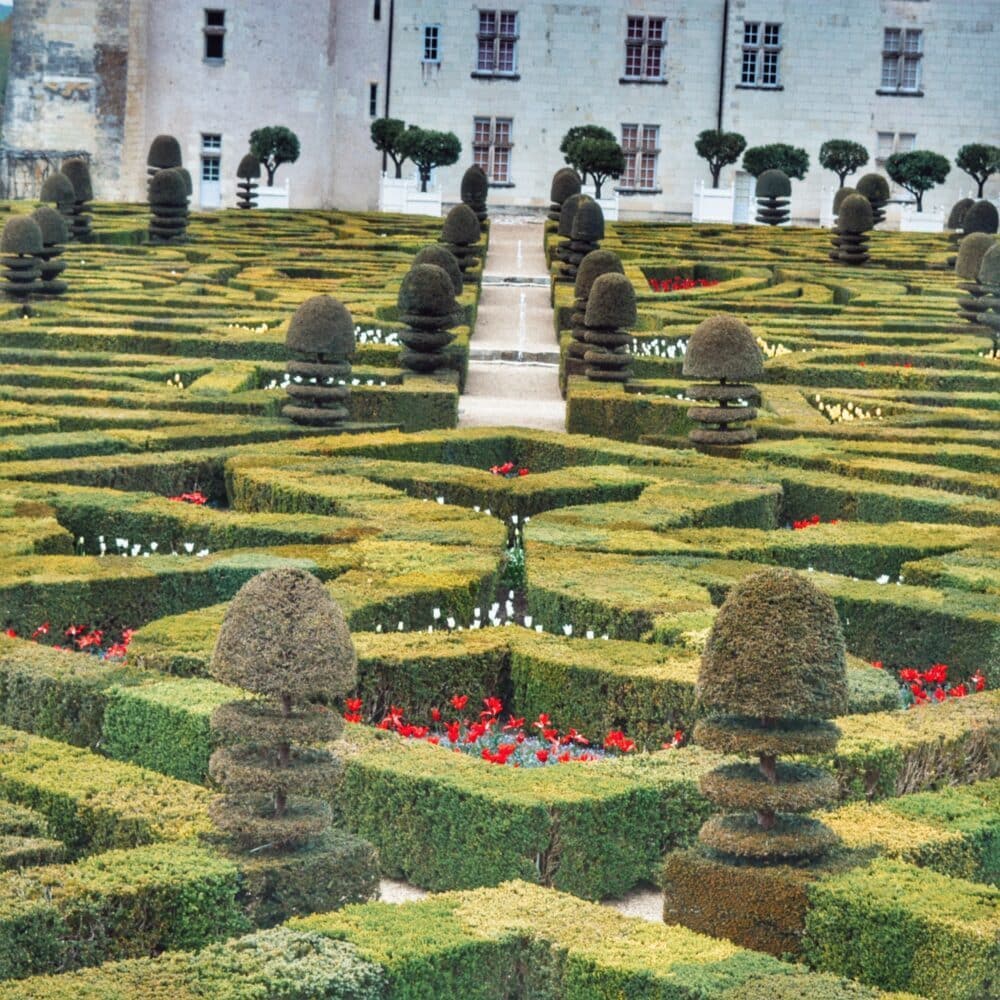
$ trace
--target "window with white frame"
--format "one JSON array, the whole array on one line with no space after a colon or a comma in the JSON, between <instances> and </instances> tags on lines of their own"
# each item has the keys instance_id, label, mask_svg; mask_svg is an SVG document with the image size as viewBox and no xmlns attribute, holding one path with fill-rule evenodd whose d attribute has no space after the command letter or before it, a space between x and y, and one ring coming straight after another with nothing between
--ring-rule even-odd
<instances>
[{"instance_id":1,"label":"window with white frame","mask_svg":"<svg viewBox=\"0 0 1000 1000\"><path fill-rule=\"evenodd\" d=\"M221 173L221 134L215 133L203 133L201 145L201 181L219 181Z\"/></svg>"},{"instance_id":2,"label":"window with white frame","mask_svg":"<svg viewBox=\"0 0 1000 1000\"><path fill-rule=\"evenodd\" d=\"M923 33L921 29L884 28L881 75L879 93L893 93L916 94L920 92L921 84L921 62L923 51Z\"/></svg>"},{"instance_id":3,"label":"window with white frame","mask_svg":"<svg viewBox=\"0 0 1000 1000\"><path fill-rule=\"evenodd\" d=\"M476 75L515 75L517 68L518 15L516 11L495 10L479 10L478 15L477 52Z\"/></svg>"},{"instance_id":4,"label":"window with white frame","mask_svg":"<svg viewBox=\"0 0 1000 1000\"><path fill-rule=\"evenodd\" d=\"M423 51L422 62L435 64L440 63L440 25L435 24L431 25L425 25L423 29Z\"/></svg>"},{"instance_id":5,"label":"window with white frame","mask_svg":"<svg viewBox=\"0 0 1000 1000\"><path fill-rule=\"evenodd\" d=\"M752 22L746 21L744 25L740 84L745 87L776 88L780 86L781 24L770 22Z\"/></svg>"},{"instance_id":6,"label":"window with white frame","mask_svg":"<svg viewBox=\"0 0 1000 1000\"><path fill-rule=\"evenodd\" d=\"M511 184L512 118L474 117L473 156L474 163L483 169L492 184Z\"/></svg>"},{"instance_id":7,"label":"window with white frame","mask_svg":"<svg viewBox=\"0 0 1000 1000\"><path fill-rule=\"evenodd\" d=\"M664 17L640 16L627 16L625 47L625 68L623 80L630 81L662 81L664 74L664 49L666 42L666 22Z\"/></svg>"},{"instance_id":8,"label":"window with white frame","mask_svg":"<svg viewBox=\"0 0 1000 1000\"><path fill-rule=\"evenodd\" d=\"M916 133L881 131L877 134L875 162L877 166L882 166L887 158L894 153L912 152L916 147Z\"/></svg>"},{"instance_id":9,"label":"window with white frame","mask_svg":"<svg viewBox=\"0 0 1000 1000\"><path fill-rule=\"evenodd\" d=\"M660 126L651 124L623 124L621 128L622 139L621 143L625 158L625 168L619 183L620 188L641 191L653 191L658 189L657 180L658 157L660 152L659 143Z\"/></svg>"}]
</instances>

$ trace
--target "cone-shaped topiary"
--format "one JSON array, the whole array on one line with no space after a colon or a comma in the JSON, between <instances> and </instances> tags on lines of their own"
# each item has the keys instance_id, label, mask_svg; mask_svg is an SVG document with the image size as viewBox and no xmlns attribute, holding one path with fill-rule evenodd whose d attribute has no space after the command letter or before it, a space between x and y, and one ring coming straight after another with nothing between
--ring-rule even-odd
<instances>
[{"instance_id":1,"label":"cone-shaped topiary","mask_svg":"<svg viewBox=\"0 0 1000 1000\"><path fill-rule=\"evenodd\" d=\"M42 205L31 215L41 230L43 244L42 249L34 254L39 263L40 273L39 293L43 295L58 295L66 292L67 284L59 278L65 268L65 261L59 259L63 251L68 234L68 230L63 216L55 209L47 205Z\"/></svg>"},{"instance_id":2,"label":"cone-shaped topiary","mask_svg":"<svg viewBox=\"0 0 1000 1000\"><path fill-rule=\"evenodd\" d=\"M401 364L412 371L428 373L447 366L443 350L455 337L448 328L455 324L457 307L452 280L444 269L433 264L414 264L401 283L397 303L401 320L411 327L400 334L400 339L405 346L401 356Z\"/></svg>"},{"instance_id":3,"label":"cone-shaped topiary","mask_svg":"<svg viewBox=\"0 0 1000 1000\"><path fill-rule=\"evenodd\" d=\"M563 205L567 198L580 193L582 188L582 181L576 170L570 167L562 167L553 174L550 190L550 197L551 201L548 218L553 221L559 222Z\"/></svg>"},{"instance_id":4,"label":"cone-shaped topiary","mask_svg":"<svg viewBox=\"0 0 1000 1000\"><path fill-rule=\"evenodd\" d=\"M147 156L147 171L149 176L153 176L158 171L182 166L182 154L180 144L174 136L165 134L155 136L151 144Z\"/></svg>"},{"instance_id":5,"label":"cone-shaped topiary","mask_svg":"<svg viewBox=\"0 0 1000 1000\"><path fill-rule=\"evenodd\" d=\"M41 270L37 256L43 249L43 239L41 229L31 216L19 215L8 219L0 236L0 251L4 255L0 260L4 268L4 291L8 297L21 303L24 314L28 314L30 297L39 291Z\"/></svg>"},{"instance_id":6,"label":"cone-shaped topiary","mask_svg":"<svg viewBox=\"0 0 1000 1000\"><path fill-rule=\"evenodd\" d=\"M881 174L869 173L862 176L856 184L857 193L862 195L868 199L872 206L874 224L877 225L884 221L885 217L884 207L890 198L890 190L888 182Z\"/></svg>"},{"instance_id":7,"label":"cone-shaped topiary","mask_svg":"<svg viewBox=\"0 0 1000 1000\"><path fill-rule=\"evenodd\" d=\"M261 165L259 160L249 152L241 159L237 171L238 182L237 187L237 208L248 210L256 207L258 182L261 175Z\"/></svg>"},{"instance_id":8,"label":"cone-shaped topiary","mask_svg":"<svg viewBox=\"0 0 1000 1000\"><path fill-rule=\"evenodd\" d=\"M867 234L872 227L874 215L869 201L861 194L853 194L845 198L839 207L838 222L838 234L839 238L838 259L842 264L859 265L868 261L870 255L868 251L869 239Z\"/></svg>"},{"instance_id":9,"label":"cone-shaped topiary","mask_svg":"<svg viewBox=\"0 0 1000 1000\"><path fill-rule=\"evenodd\" d=\"M714 804L737 813L710 818L698 836L703 845L724 855L766 863L821 855L837 838L818 821L797 816L836 800L837 782L827 771L800 764L778 763L778 754L801 753L820 745L829 750L836 739L836 729L825 721L847 711L846 654L844 636L832 599L802 576L788 569L770 569L751 575L732 590L717 615L705 647L697 684L697 699L708 717L694 729L696 741L710 749L726 748L743 756L756 756L759 764L726 764L703 776L700 789Z\"/></svg>"},{"instance_id":10,"label":"cone-shaped topiary","mask_svg":"<svg viewBox=\"0 0 1000 1000\"><path fill-rule=\"evenodd\" d=\"M960 315L969 322L976 323L989 306L982 300L988 291L979 281L980 268L985 254L998 242L994 236L983 232L974 232L966 235L960 241L955 267L956 274L960 280L959 285L967 294L959 299L958 306Z\"/></svg>"},{"instance_id":11,"label":"cone-shaped topiary","mask_svg":"<svg viewBox=\"0 0 1000 1000\"><path fill-rule=\"evenodd\" d=\"M630 281L624 274L609 272L595 278L590 289L585 316L587 350L584 355L587 378L592 381L626 383L631 376L631 353L632 337L628 330L637 320L635 292Z\"/></svg>"},{"instance_id":12,"label":"cone-shaped topiary","mask_svg":"<svg viewBox=\"0 0 1000 1000\"><path fill-rule=\"evenodd\" d=\"M289 379L286 390L293 401L282 409L284 416L301 425L335 428L343 424L349 415L347 403L350 391L348 383L351 373L350 358L355 350L355 324L349 311L341 302L327 295L317 295L300 304L289 322L285 343L290 358L286 366Z\"/></svg>"},{"instance_id":13,"label":"cone-shaped topiary","mask_svg":"<svg viewBox=\"0 0 1000 1000\"><path fill-rule=\"evenodd\" d=\"M211 672L218 681L240 687L261 696L257 700L225 704L213 712L212 729L223 745L210 758L209 773L225 793L211 804L210 813L217 826L242 850L279 852L302 846L326 831L330 821L329 807L311 796L328 793L338 776L338 766L328 751L307 747L334 738L341 729L339 716L315 702L344 694L356 683L356 655L343 614L316 578L302 569L286 567L263 572L241 587L225 615L212 659Z\"/></svg>"},{"instance_id":14,"label":"cone-shaped topiary","mask_svg":"<svg viewBox=\"0 0 1000 1000\"><path fill-rule=\"evenodd\" d=\"M763 172L757 179L755 191L758 207L756 219L759 223L770 225L781 225L790 218L789 201L791 190L791 184L787 175L781 170L771 169Z\"/></svg>"},{"instance_id":15,"label":"cone-shaped topiary","mask_svg":"<svg viewBox=\"0 0 1000 1000\"><path fill-rule=\"evenodd\" d=\"M478 262L481 251L479 244L482 230L476 214L466 204L462 203L452 208L446 217L442 230L441 244L455 256L463 275Z\"/></svg>"},{"instance_id":16,"label":"cone-shaped topiary","mask_svg":"<svg viewBox=\"0 0 1000 1000\"><path fill-rule=\"evenodd\" d=\"M975 202L969 207L963 219L962 228L966 234L978 232L992 234L997 233L1000 220L1000 215L996 206L991 202L984 199Z\"/></svg>"},{"instance_id":17,"label":"cone-shaped topiary","mask_svg":"<svg viewBox=\"0 0 1000 1000\"><path fill-rule=\"evenodd\" d=\"M461 270L456 259L452 253L441 245L432 244L421 249L415 256L413 260L413 265L422 264L432 264L440 267L447 272L452 281L455 297L459 296L463 292L464 283Z\"/></svg>"},{"instance_id":18,"label":"cone-shaped topiary","mask_svg":"<svg viewBox=\"0 0 1000 1000\"><path fill-rule=\"evenodd\" d=\"M188 218L188 195L185 180L179 168L170 168L157 171L148 181L148 195L152 217L149 228L149 239L151 243L177 243L185 241Z\"/></svg>"},{"instance_id":19,"label":"cone-shaped topiary","mask_svg":"<svg viewBox=\"0 0 1000 1000\"><path fill-rule=\"evenodd\" d=\"M841 203L850 195L856 193L856 188L845 186L838 189L833 196L832 209L834 217L834 225L831 237L831 243L833 248L829 255L831 260L838 261L839 259L840 237L837 228L837 218Z\"/></svg>"},{"instance_id":20,"label":"cone-shaped topiary","mask_svg":"<svg viewBox=\"0 0 1000 1000\"><path fill-rule=\"evenodd\" d=\"M88 162L79 156L65 160L60 170L70 182L74 190L74 201L71 209L70 230L73 239L79 242L88 242L91 238L91 217L89 213L89 204L93 198L93 191Z\"/></svg>"},{"instance_id":21,"label":"cone-shaped topiary","mask_svg":"<svg viewBox=\"0 0 1000 1000\"><path fill-rule=\"evenodd\" d=\"M963 229L963 221L968 210L975 202L970 198L962 198L954 204L949 213L946 223L945 228L949 230L959 230Z\"/></svg>"},{"instance_id":22,"label":"cone-shaped topiary","mask_svg":"<svg viewBox=\"0 0 1000 1000\"><path fill-rule=\"evenodd\" d=\"M586 314L588 300L593 283L600 275L612 273L623 274L624 270L620 258L612 251L598 249L591 252L584 257L578 268L574 286L575 297L574 310L571 316L571 330L573 339L568 346L563 370L565 379L572 375L583 374L586 368L584 357L588 349L587 337Z\"/></svg>"},{"instance_id":23,"label":"cone-shaped topiary","mask_svg":"<svg viewBox=\"0 0 1000 1000\"><path fill-rule=\"evenodd\" d=\"M489 178L483 169L477 164L473 164L464 172L460 186L460 193L461 201L473 211L481 225L487 220L487 212L486 208L489 186Z\"/></svg>"},{"instance_id":24,"label":"cone-shaped topiary","mask_svg":"<svg viewBox=\"0 0 1000 1000\"><path fill-rule=\"evenodd\" d=\"M572 222L571 238L563 256L560 277L563 281L574 282L579 264L585 256L598 248L600 242L604 237L604 218L603 211L597 201L589 197L584 197L577 203Z\"/></svg>"},{"instance_id":25,"label":"cone-shaped topiary","mask_svg":"<svg viewBox=\"0 0 1000 1000\"><path fill-rule=\"evenodd\" d=\"M690 336L681 373L689 377L714 380L714 384L698 384L687 387L686 397L699 402L714 402L716 405L699 405L688 408L688 417L698 425L689 432L689 439L700 448L719 446L741 445L755 440L756 433L748 423L757 417L757 411L749 402L759 397L758 391L744 380L756 377L763 373L763 355L750 328L735 316L722 314L704 320Z\"/></svg>"}]
</instances>

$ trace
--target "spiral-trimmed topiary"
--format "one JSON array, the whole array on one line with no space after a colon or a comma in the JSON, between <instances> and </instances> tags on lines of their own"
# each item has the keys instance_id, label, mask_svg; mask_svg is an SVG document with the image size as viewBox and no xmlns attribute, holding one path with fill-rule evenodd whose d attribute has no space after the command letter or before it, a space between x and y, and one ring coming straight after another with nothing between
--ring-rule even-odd
<instances>
[{"instance_id":1,"label":"spiral-trimmed topiary","mask_svg":"<svg viewBox=\"0 0 1000 1000\"><path fill-rule=\"evenodd\" d=\"M872 208L874 225L880 224L885 218L884 208L890 198L890 190L888 182L881 174L869 173L862 176L856 184L857 193L867 198Z\"/></svg>"},{"instance_id":2,"label":"spiral-trimmed topiary","mask_svg":"<svg viewBox=\"0 0 1000 1000\"><path fill-rule=\"evenodd\" d=\"M185 241L188 218L188 198L187 185L180 168L161 169L151 176L148 183L148 195L152 217L149 228L149 239L151 243L177 243Z\"/></svg>"},{"instance_id":3,"label":"spiral-trimmed topiary","mask_svg":"<svg viewBox=\"0 0 1000 1000\"><path fill-rule=\"evenodd\" d=\"M839 207L837 230L839 239L838 256L839 262L851 265L861 265L868 261L870 256L868 251L869 239L867 234L872 227L874 216L870 202L860 194L846 196Z\"/></svg>"},{"instance_id":4,"label":"spiral-trimmed topiary","mask_svg":"<svg viewBox=\"0 0 1000 1000\"><path fill-rule=\"evenodd\" d=\"M29 310L28 302L33 294L39 293L41 270L37 255L43 251L43 239L41 229L31 216L19 215L8 219L0 236L0 251L4 255L0 260L4 268L4 291L8 297L21 303L25 315Z\"/></svg>"},{"instance_id":5,"label":"spiral-trimmed topiary","mask_svg":"<svg viewBox=\"0 0 1000 1000\"><path fill-rule=\"evenodd\" d=\"M998 241L994 236L983 232L973 232L963 237L960 242L955 265L956 274L959 279L959 287L968 294L959 298L958 306L960 315L969 322L976 323L989 306L982 301L988 290L980 284L979 275L982 262L985 255Z\"/></svg>"},{"instance_id":6,"label":"spiral-trimmed topiary","mask_svg":"<svg viewBox=\"0 0 1000 1000\"><path fill-rule=\"evenodd\" d=\"M597 201L589 197L584 197L577 204L573 217L570 241L562 257L563 262L560 271L560 279L567 282L575 282L578 267L585 256L598 248L600 242L604 237L604 218L603 211Z\"/></svg>"},{"instance_id":7,"label":"spiral-trimmed topiary","mask_svg":"<svg viewBox=\"0 0 1000 1000\"><path fill-rule=\"evenodd\" d=\"M590 381L626 383L632 375L630 348L632 344L632 336L627 330L637 322L636 299L632 284L624 274L612 271L597 276L594 280L588 297L585 316L587 350L583 359L586 364L585 374Z\"/></svg>"},{"instance_id":8,"label":"spiral-trimmed topiary","mask_svg":"<svg viewBox=\"0 0 1000 1000\"><path fill-rule=\"evenodd\" d=\"M562 207L567 198L580 193L582 188L582 181L576 170L570 167L563 167L556 171L552 178L550 190L550 198L551 202L548 217L551 221L560 222Z\"/></svg>"},{"instance_id":9,"label":"spiral-trimmed topiary","mask_svg":"<svg viewBox=\"0 0 1000 1000\"><path fill-rule=\"evenodd\" d=\"M39 263L40 273L39 293L43 295L59 295L64 293L68 287L60 277L65 268L65 261L59 259L63 251L68 234L68 230L63 216L55 209L47 205L42 205L32 215L42 234L42 249L34 254Z\"/></svg>"},{"instance_id":10,"label":"spiral-trimmed topiary","mask_svg":"<svg viewBox=\"0 0 1000 1000\"><path fill-rule=\"evenodd\" d=\"M477 164L473 164L465 172L461 180L460 189L461 201L469 207L475 214L480 224L485 223L487 219L487 212L486 208L489 186L489 178L483 169Z\"/></svg>"},{"instance_id":11,"label":"spiral-trimmed topiary","mask_svg":"<svg viewBox=\"0 0 1000 1000\"><path fill-rule=\"evenodd\" d=\"M292 401L281 410L284 416L301 425L336 428L343 424L349 415L347 403L350 391L348 383L351 373L350 358L355 350L355 324L349 311L341 302L327 295L317 295L300 304L289 322L285 343L290 359L287 363L288 382L286 389Z\"/></svg>"},{"instance_id":12,"label":"spiral-trimmed topiary","mask_svg":"<svg viewBox=\"0 0 1000 1000\"><path fill-rule=\"evenodd\" d=\"M152 140L147 156L147 173L151 178L158 171L182 166L182 151L178 141L173 135L159 134Z\"/></svg>"},{"instance_id":13,"label":"spiral-trimmed topiary","mask_svg":"<svg viewBox=\"0 0 1000 1000\"><path fill-rule=\"evenodd\" d=\"M397 303L401 320L410 327L399 335L405 347L401 355L401 364L412 371L426 373L445 367L444 348L455 338L448 328L455 324L457 307L452 280L444 269L433 264L415 264L401 282Z\"/></svg>"},{"instance_id":14,"label":"spiral-trimmed topiary","mask_svg":"<svg viewBox=\"0 0 1000 1000\"><path fill-rule=\"evenodd\" d=\"M611 273L624 274L624 268L618 255L612 251L599 249L591 252L584 257L578 268L574 286L575 297L574 310L571 316L571 331L573 339L568 346L563 370L565 377L585 373L584 357L588 349L586 319L587 304L593 283L599 276Z\"/></svg>"},{"instance_id":15,"label":"spiral-trimmed topiary","mask_svg":"<svg viewBox=\"0 0 1000 1000\"><path fill-rule=\"evenodd\" d=\"M464 287L464 282L461 270L456 259L452 253L441 245L433 244L423 248L414 256L413 265L422 264L432 264L442 268L448 274L452 281L455 297L461 295Z\"/></svg>"},{"instance_id":16,"label":"spiral-trimmed topiary","mask_svg":"<svg viewBox=\"0 0 1000 1000\"><path fill-rule=\"evenodd\" d=\"M461 203L451 209L445 219L442 230L441 244L455 256L463 275L478 262L482 249L479 245L482 230L476 214L466 204Z\"/></svg>"},{"instance_id":17,"label":"spiral-trimmed topiary","mask_svg":"<svg viewBox=\"0 0 1000 1000\"><path fill-rule=\"evenodd\" d=\"M791 183L787 175L782 170L772 169L763 172L757 179L755 191L758 207L756 219L758 223L769 225L780 225L788 221L790 215L789 202L791 191Z\"/></svg>"},{"instance_id":18,"label":"spiral-trimmed topiary","mask_svg":"<svg viewBox=\"0 0 1000 1000\"><path fill-rule=\"evenodd\" d=\"M258 183L261 176L261 163L253 154L248 153L241 160L237 169L237 207L246 210L256 208Z\"/></svg>"},{"instance_id":19,"label":"spiral-trimmed topiary","mask_svg":"<svg viewBox=\"0 0 1000 1000\"><path fill-rule=\"evenodd\" d=\"M79 242L88 242L91 238L91 217L89 213L90 203L94 197L89 166L86 160L79 156L65 160L60 171L70 182L74 191L74 197L69 224L72 238Z\"/></svg>"},{"instance_id":20,"label":"spiral-trimmed topiary","mask_svg":"<svg viewBox=\"0 0 1000 1000\"><path fill-rule=\"evenodd\" d=\"M990 234L997 234L1000 223L1000 214L994 204L987 200L983 199L973 203L968 209L963 217L962 228L966 234L978 232Z\"/></svg>"},{"instance_id":21,"label":"spiral-trimmed topiary","mask_svg":"<svg viewBox=\"0 0 1000 1000\"><path fill-rule=\"evenodd\" d=\"M747 325L734 316L723 314L705 319L690 336L682 370L684 376L713 380L714 384L698 384L687 387L686 397L701 403L712 402L716 405L699 405L688 408L688 417L698 425L689 432L689 439L700 448L746 444L756 439L756 433L748 423L756 418L757 411L749 402L759 397L758 391L744 380L759 376L763 371L763 356L753 334Z\"/></svg>"},{"instance_id":22,"label":"spiral-trimmed topiary","mask_svg":"<svg viewBox=\"0 0 1000 1000\"><path fill-rule=\"evenodd\" d=\"M946 230L962 230L964 219L969 209L975 203L973 199L967 197L959 200L952 207L949 213L945 226Z\"/></svg>"},{"instance_id":23,"label":"spiral-trimmed topiary","mask_svg":"<svg viewBox=\"0 0 1000 1000\"><path fill-rule=\"evenodd\" d=\"M845 186L838 189L833 196L832 209L834 217L834 223L831 235L831 243L833 248L829 255L830 259L835 261L839 260L840 237L837 228L837 218L840 206L844 200L850 195L856 193L856 188Z\"/></svg>"}]
</instances>

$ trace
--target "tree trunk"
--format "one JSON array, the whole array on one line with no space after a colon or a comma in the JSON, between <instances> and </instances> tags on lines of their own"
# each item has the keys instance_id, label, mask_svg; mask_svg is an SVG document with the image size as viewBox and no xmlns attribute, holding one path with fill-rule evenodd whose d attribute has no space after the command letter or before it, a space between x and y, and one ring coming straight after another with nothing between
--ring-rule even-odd
<instances>
[{"instance_id":1,"label":"tree trunk","mask_svg":"<svg viewBox=\"0 0 1000 1000\"><path fill-rule=\"evenodd\" d=\"M596 176L594 177L595 183L595 199L601 199L602 186L604 178Z\"/></svg>"},{"instance_id":2,"label":"tree trunk","mask_svg":"<svg viewBox=\"0 0 1000 1000\"><path fill-rule=\"evenodd\" d=\"M712 185L713 189L719 188L719 182L722 166L721 164L714 166L710 164L710 170L712 174Z\"/></svg>"},{"instance_id":3,"label":"tree trunk","mask_svg":"<svg viewBox=\"0 0 1000 1000\"><path fill-rule=\"evenodd\" d=\"M978 185L977 198L982 200L984 186L988 177L988 176L980 180L977 180Z\"/></svg>"},{"instance_id":4,"label":"tree trunk","mask_svg":"<svg viewBox=\"0 0 1000 1000\"><path fill-rule=\"evenodd\" d=\"M267 186L272 187L274 186L274 175L278 165L272 166L265 161L264 166L268 176Z\"/></svg>"},{"instance_id":5,"label":"tree trunk","mask_svg":"<svg viewBox=\"0 0 1000 1000\"><path fill-rule=\"evenodd\" d=\"M917 191L919 192L914 192L916 200L916 209L917 213L922 213L922 202L923 192Z\"/></svg>"},{"instance_id":6,"label":"tree trunk","mask_svg":"<svg viewBox=\"0 0 1000 1000\"><path fill-rule=\"evenodd\" d=\"M395 167L395 179L401 179L402 175L402 160L398 160L393 156L393 160Z\"/></svg>"},{"instance_id":7,"label":"tree trunk","mask_svg":"<svg viewBox=\"0 0 1000 1000\"><path fill-rule=\"evenodd\" d=\"M421 192L424 193L427 191L427 186L430 176L430 170L421 167L420 170L421 188Z\"/></svg>"}]
</instances>

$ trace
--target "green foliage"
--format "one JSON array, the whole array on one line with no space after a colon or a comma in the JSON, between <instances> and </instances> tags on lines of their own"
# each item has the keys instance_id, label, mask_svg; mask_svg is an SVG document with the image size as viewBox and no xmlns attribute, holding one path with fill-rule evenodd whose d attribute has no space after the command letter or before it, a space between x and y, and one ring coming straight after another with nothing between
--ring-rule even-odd
<instances>
[{"instance_id":1,"label":"green foliage","mask_svg":"<svg viewBox=\"0 0 1000 1000\"><path fill-rule=\"evenodd\" d=\"M581 125L571 127L562 138L559 149L564 155L565 162L577 172L581 181L585 183L589 169L584 167L573 147L580 139L594 139L615 142L615 136L611 131L601 126L591 125Z\"/></svg>"},{"instance_id":2,"label":"green foliage","mask_svg":"<svg viewBox=\"0 0 1000 1000\"><path fill-rule=\"evenodd\" d=\"M937 153L925 150L915 150L909 152L892 154L886 160L885 169L891 179L913 195L916 200L916 208L918 212L922 211L922 197L925 192L938 184L943 183L950 169L949 161L943 156Z\"/></svg>"},{"instance_id":3,"label":"green foliage","mask_svg":"<svg viewBox=\"0 0 1000 1000\"><path fill-rule=\"evenodd\" d=\"M754 177L758 177L767 170L780 170L790 178L800 180L804 179L809 167L809 157L804 149L781 143L747 148L743 155L743 168Z\"/></svg>"},{"instance_id":4,"label":"green foliage","mask_svg":"<svg viewBox=\"0 0 1000 1000\"><path fill-rule=\"evenodd\" d=\"M411 125L397 138L397 149L404 159L411 159L418 168L421 181L421 190L426 191L432 170L437 167L450 165L457 162L461 154L461 144L455 133L425 129Z\"/></svg>"},{"instance_id":5,"label":"green foliage","mask_svg":"<svg viewBox=\"0 0 1000 1000\"><path fill-rule=\"evenodd\" d=\"M713 188L718 188L721 169L725 166L736 162L746 147L746 139L740 133L723 131L716 129L701 131L695 142L695 150L700 157L707 160L713 181Z\"/></svg>"},{"instance_id":6,"label":"green foliage","mask_svg":"<svg viewBox=\"0 0 1000 1000\"><path fill-rule=\"evenodd\" d=\"M300 156L300 145L298 137L288 127L278 125L260 128L252 131L249 138L249 146L251 154L258 159L267 172L267 185L273 187L275 171L284 163L294 163Z\"/></svg>"},{"instance_id":7,"label":"green foliage","mask_svg":"<svg viewBox=\"0 0 1000 1000\"><path fill-rule=\"evenodd\" d=\"M370 132L372 141L376 149L389 157L395 165L395 176L398 180L402 175L402 165L408 157L402 146L401 139L406 130L404 120L389 118L378 118L371 123Z\"/></svg>"},{"instance_id":8,"label":"green foliage","mask_svg":"<svg viewBox=\"0 0 1000 1000\"><path fill-rule=\"evenodd\" d=\"M609 178L619 178L625 169L625 157L622 148L613 136L597 136L589 134L580 134L567 144L566 153L567 162L574 166L582 176L590 175L595 185L595 198L601 198L603 182Z\"/></svg>"},{"instance_id":9,"label":"green foliage","mask_svg":"<svg viewBox=\"0 0 1000 1000\"><path fill-rule=\"evenodd\" d=\"M837 174L839 181L839 187L843 187L846 176L858 170L868 162L869 156L865 147L859 143L849 140L836 139L826 141L821 145L819 153L819 161L821 166Z\"/></svg>"},{"instance_id":10,"label":"green foliage","mask_svg":"<svg viewBox=\"0 0 1000 1000\"><path fill-rule=\"evenodd\" d=\"M1000 171L1000 146L980 143L972 143L961 146L956 155L955 165L969 175L977 184L977 198L982 199L984 186L990 176Z\"/></svg>"}]
</instances>

